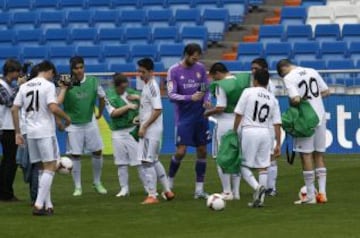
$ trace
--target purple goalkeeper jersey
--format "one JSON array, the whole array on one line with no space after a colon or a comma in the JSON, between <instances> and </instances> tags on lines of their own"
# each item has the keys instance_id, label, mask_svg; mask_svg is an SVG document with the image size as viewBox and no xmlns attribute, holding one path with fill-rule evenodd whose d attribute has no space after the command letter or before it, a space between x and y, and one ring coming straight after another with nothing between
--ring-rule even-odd
<instances>
[{"instance_id":1,"label":"purple goalkeeper jersey","mask_svg":"<svg viewBox=\"0 0 360 238\"><path fill-rule=\"evenodd\" d=\"M177 63L170 68L168 72L168 77L167 81L168 89L168 95L170 99L175 105L175 111L176 125L180 122L194 122L205 119L203 114L205 110L203 106L204 102L210 101L210 98L208 90L208 84L207 73L205 68L203 64L197 63L190 67L184 67L181 63ZM191 96L198 91L206 91L205 95L202 101L195 102L191 100Z\"/></svg>"}]
</instances>

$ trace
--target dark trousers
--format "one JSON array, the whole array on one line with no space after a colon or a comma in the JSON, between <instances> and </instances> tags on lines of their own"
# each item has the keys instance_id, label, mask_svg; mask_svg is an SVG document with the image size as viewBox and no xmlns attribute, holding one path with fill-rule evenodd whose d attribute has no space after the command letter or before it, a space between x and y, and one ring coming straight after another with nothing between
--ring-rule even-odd
<instances>
[{"instance_id":1,"label":"dark trousers","mask_svg":"<svg viewBox=\"0 0 360 238\"><path fill-rule=\"evenodd\" d=\"M31 200L32 204L34 204L36 200L38 191L39 172L39 165L37 164L32 164L31 167L31 175L29 183L30 195Z\"/></svg>"},{"instance_id":2,"label":"dark trousers","mask_svg":"<svg viewBox=\"0 0 360 238\"><path fill-rule=\"evenodd\" d=\"M16 159L17 146L15 142L15 130L2 130L1 140L3 157L0 163L0 200L11 200L14 196L13 184L15 177L17 168Z\"/></svg>"}]
</instances>

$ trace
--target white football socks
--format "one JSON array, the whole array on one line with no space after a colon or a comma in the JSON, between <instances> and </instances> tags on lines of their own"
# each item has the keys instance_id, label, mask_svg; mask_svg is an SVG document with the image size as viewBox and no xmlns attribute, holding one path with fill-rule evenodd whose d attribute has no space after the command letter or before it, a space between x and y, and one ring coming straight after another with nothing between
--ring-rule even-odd
<instances>
[{"instance_id":1,"label":"white football socks","mask_svg":"<svg viewBox=\"0 0 360 238\"><path fill-rule=\"evenodd\" d=\"M93 183L96 184L100 184L101 182L101 176L103 164L103 158L100 154L100 156L96 155L93 155L92 159L93 171Z\"/></svg>"},{"instance_id":2,"label":"white football socks","mask_svg":"<svg viewBox=\"0 0 360 238\"><path fill-rule=\"evenodd\" d=\"M232 175L228 174L223 173L223 172L220 166L217 166L217 169L220 180L222 185L223 191L223 193L228 194L232 192L231 189L231 182L230 180L231 176Z\"/></svg>"},{"instance_id":3,"label":"white football socks","mask_svg":"<svg viewBox=\"0 0 360 238\"><path fill-rule=\"evenodd\" d=\"M268 170L268 175L267 188L269 189L273 189L271 190L276 191L276 184L278 173L278 168L277 161L275 160L273 161L271 161L271 164L269 168L268 166L267 172Z\"/></svg>"},{"instance_id":4,"label":"white football socks","mask_svg":"<svg viewBox=\"0 0 360 238\"><path fill-rule=\"evenodd\" d=\"M138 171L138 175L143 185L144 189L146 193L150 193L149 192L147 188L146 178L146 174L144 168L144 166L140 165L136 166L136 167Z\"/></svg>"},{"instance_id":5,"label":"white football socks","mask_svg":"<svg viewBox=\"0 0 360 238\"><path fill-rule=\"evenodd\" d=\"M196 182L195 185L195 193L200 194L204 192L204 182Z\"/></svg>"},{"instance_id":6,"label":"white football socks","mask_svg":"<svg viewBox=\"0 0 360 238\"><path fill-rule=\"evenodd\" d=\"M240 188L241 174L233 174L231 175L232 181L232 191L235 198L238 199L240 198Z\"/></svg>"},{"instance_id":7,"label":"white football socks","mask_svg":"<svg viewBox=\"0 0 360 238\"><path fill-rule=\"evenodd\" d=\"M126 165L119 165L118 168L118 176L119 182L121 189L126 189L128 192L129 188L128 181L129 181L128 166Z\"/></svg>"},{"instance_id":8,"label":"white football socks","mask_svg":"<svg viewBox=\"0 0 360 238\"><path fill-rule=\"evenodd\" d=\"M143 164L143 165L145 176L146 187L148 191L149 195L156 198L157 196L157 176L156 171L154 167L154 164L146 163L147 164Z\"/></svg>"},{"instance_id":9,"label":"white football socks","mask_svg":"<svg viewBox=\"0 0 360 238\"><path fill-rule=\"evenodd\" d=\"M319 193L324 194L326 194L326 187L327 173L327 169L325 168L318 168L315 170L318 183L319 187Z\"/></svg>"},{"instance_id":10,"label":"white football socks","mask_svg":"<svg viewBox=\"0 0 360 238\"><path fill-rule=\"evenodd\" d=\"M157 177L160 181L161 185L162 183L163 189L166 193L167 192L171 191L167 175L164 167L160 161L156 161L154 164L154 167L156 171Z\"/></svg>"},{"instance_id":11,"label":"white football socks","mask_svg":"<svg viewBox=\"0 0 360 238\"><path fill-rule=\"evenodd\" d=\"M73 166L72 171L72 175L74 183L76 189L80 189L82 188L81 181L81 161L80 159L76 159L72 158Z\"/></svg>"},{"instance_id":12,"label":"white football socks","mask_svg":"<svg viewBox=\"0 0 360 238\"><path fill-rule=\"evenodd\" d=\"M41 176L38 190L38 194L36 199L35 206L40 209L43 208L46 201L47 197L50 192L53 179L55 172L46 170L44 170Z\"/></svg>"},{"instance_id":13,"label":"white football socks","mask_svg":"<svg viewBox=\"0 0 360 238\"><path fill-rule=\"evenodd\" d=\"M266 170L264 171L260 171L259 174L259 183L260 185L265 187L266 188L267 188L268 176L268 171Z\"/></svg>"},{"instance_id":14,"label":"white football socks","mask_svg":"<svg viewBox=\"0 0 360 238\"><path fill-rule=\"evenodd\" d=\"M305 184L307 191L307 197L311 199L315 197L315 189L314 185L315 177L315 172L313 171L303 171L303 175L305 183Z\"/></svg>"},{"instance_id":15,"label":"white football socks","mask_svg":"<svg viewBox=\"0 0 360 238\"><path fill-rule=\"evenodd\" d=\"M258 182L255 178L252 172L249 168L245 167L241 167L241 173L246 182L254 189L252 190L256 190L259 186L259 183Z\"/></svg>"}]
</instances>

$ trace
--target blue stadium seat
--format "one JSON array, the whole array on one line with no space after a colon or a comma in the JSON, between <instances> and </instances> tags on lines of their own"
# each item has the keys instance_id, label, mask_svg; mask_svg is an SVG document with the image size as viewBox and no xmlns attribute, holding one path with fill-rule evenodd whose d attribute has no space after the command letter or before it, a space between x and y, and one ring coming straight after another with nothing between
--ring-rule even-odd
<instances>
[{"instance_id":1,"label":"blue stadium seat","mask_svg":"<svg viewBox=\"0 0 360 238\"><path fill-rule=\"evenodd\" d=\"M138 1L134 0L112 0L112 7L117 7L122 10L132 10L137 8L138 6Z\"/></svg>"},{"instance_id":2,"label":"blue stadium seat","mask_svg":"<svg viewBox=\"0 0 360 238\"><path fill-rule=\"evenodd\" d=\"M238 46L238 55L237 57L238 61L245 62L249 62L256 58L265 56L264 55L264 53L263 44L259 43L240 43Z\"/></svg>"},{"instance_id":3,"label":"blue stadium seat","mask_svg":"<svg viewBox=\"0 0 360 238\"><path fill-rule=\"evenodd\" d=\"M202 16L206 9L211 9L218 8L222 7L222 3L221 0L194 0L193 4L194 6L195 7L201 10Z\"/></svg>"},{"instance_id":4,"label":"blue stadium seat","mask_svg":"<svg viewBox=\"0 0 360 238\"><path fill-rule=\"evenodd\" d=\"M1 12L0 15L0 29L2 30L6 29L10 27L12 23L11 20L11 16L13 16L9 13L7 13Z\"/></svg>"},{"instance_id":5,"label":"blue stadium seat","mask_svg":"<svg viewBox=\"0 0 360 238\"><path fill-rule=\"evenodd\" d=\"M32 0L8 0L6 3L6 8L13 12L14 11L27 11L31 9L32 9Z\"/></svg>"},{"instance_id":6,"label":"blue stadium seat","mask_svg":"<svg viewBox=\"0 0 360 238\"><path fill-rule=\"evenodd\" d=\"M99 30L98 41L100 44L107 45L112 45L116 44L116 45L121 43L125 40L123 39L124 35L124 29L122 28L100 28Z\"/></svg>"},{"instance_id":7,"label":"blue stadium seat","mask_svg":"<svg viewBox=\"0 0 360 238\"><path fill-rule=\"evenodd\" d=\"M138 3L139 7L144 8L156 10L154 9L162 9L166 7L166 0L139 0Z\"/></svg>"},{"instance_id":8,"label":"blue stadium seat","mask_svg":"<svg viewBox=\"0 0 360 238\"><path fill-rule=\"evenodd\" d=\"M307 41L312 40L312 29L310 25L289 25L287 28L286 38L287 42L292 43L292 44L296 42L303 41Z\"/></svg>"},{"instance_id":9,"label":"blue stadium seat","mask_svg":"<svg viewBox=\"0 0 360 238\"><path fill-rule=\"evenodd\" d=\"M32 29L38 27L39 17L38 13L36 12L15 12L13 15L12 24L14 29Z\"/></svg>"},{"instance_id":10,"label":"blue stadium seat","mask_svg":"<svg viewBox=\"0 0 360 238\"><path fill-rule=\"evenodd\" d=\"M40 26L44 29L51 28L61 28L65 26L66 20L65 12L59 10L57 11L42 11L40 12L39 21Z\"/></svg>"},{"instance_id":11,"label":"blue stadium seat","mask_svg":"<svg viewBox=\"0 0 360 238\"><path fill-rule=\"evenodd\" d=\"M99 11L95 11L93 16L92 19L92 26L94 26L98 28L101 27L116 27L120 24L119 23L120 12L116 10L97 10Z\"/></svg>"},{"instance_id":12,"label":"blue stadium seat","mask_svg":"<svg viewBox=\"0 0 360 238\"><path fill-rule=\"evenodd\" d=\"M104 63L93 64L89 63L91 64L86 63L85 68L86 72L91 73L101 73L110 71L108 69L108 65Z\"/></svg>"},{"instance_id":13,"label":"blue stadium seat","mask_svg":"<svg viewBox=\"0 0 360 238\"><path fill-rule=\"evenodd\" d=\"M175 11L179 9L188 9L192 7L193 7L193 1L191 0L167 0L168 7L174 11Z\"/></svg>"},{"instance_id":14,"label":"blue stadium seat","mask_svg":"<svg viewBox=\"0 0 360 238\"><path fill-rule=\"evenodd\" d=\"M20 52L21 52L19 47L15 46L10 47L4 46L0 46L0 53L1 51L0 57L0 61L4 61L5 60L8 58L19 58L20 54L21 56Z\"/></svg>"},{"instance_id":15,"label":"blue stadium seat","mask_svg":"<svg viewBox=\"0 0 360 238\"><path fill-rule=\"evenodd\" d=\"M320 46L318 42L300 42L298 43L294 43L293 50L294 59L298 61L304 61L315 60L319 58L320 54Z\"/></svg>"},{"instance_id":16,"label":"blue stadium seat","mask_svg":"<svg viewBox=\"0 0 360 238\"><path fill-rule=\"evenodd\" d=\"M281 25L261 25L259 29L259 41L263 43L265 45L268 43L277 43L281 42L284 38L284 27Z\"/></svg>"},{"instance_id":17,"label":"blue stadium seat","mask_svg":"<svg viewBox=\"0 0 360 238\"><path fill-rule=\"evenodd\" d=\"M179 38L178 29L177 27L161 27L159 28L155 28L153 34L153 43L156 44L166 43L173 42L178 42Z\"/></svg>"},{"instance_id":18,"label":"blue stadium seat","mask_svg":"<svg viewBox=\"0 0 360 238\"><path fill-rule=\"evenodd\" d=\"M342 33L343 41L347 41L348 42L358 40L360 39L360 24L345 24L342 29Z\"/></svg>"},{"instance_id":19,"label":"blue stadium seat","mask_svg":"<svg viewBox=\"0 0 360 238\"><path fill-rule=\"evenodd\" d=\"M0 44L1 46L6 45L11 45L16 43L16 32L13 30L1 30L0 33Z\"/></svg>"},{"instance_id":20,"label":"blue stadium seat","mask_svg":"<svg viewBox=\"0 0 360 238\"><path fill-rule=\"evenodd\" d=\"M46 46L36 46L32 47L24 47L22 57L23 55L23 60L28 61L33 61L31 62L37 61L41 61L45 59L48 59L48 47Z\"/></svg>"},{"instance_id":21,"label":"blue stadium seat","mask_svg":"<svg viewBox=\"0 0 360 238\"><path fill-rule=\"evenodd\" d=\"M206 9L204 10L203 19L203 23L206 28L207 26L208 32L208 40L215 42L216 42L220 41L224 39L224 34L228 27L229 15L229 11L226 9Z\"/></svg>"},{"instance_id":22,"label":"blue stadium seat","mask_svg":"<svg viewBox=\"0 0 360 238\"><path fill-rule=\"evenodd\" d=\"M305 7L283 7L281 11L281 24L285 26L292 25L302 25L305 23L307 16L307 11Z\"/></svg>"},{"instance_id":23,"label":"blue stadium seat","mask_svg":"<svg viewBox=\"0 0 360 238\"><path fill-rule=\"evenodd\" d=\"M223 7L229 11L229 23L232 24L238 24L243 22L245 14L246 14L247 10L247 5L248 1L246 0L222 0Z\"/></svg>"},{"instance_id":24,"label":"blue stadium seat","mask_svg":"<svg viewBox=\"0 0 360 238\"><path fill-rule=\"evenodd\" d=\"M306 7L315 6L324 5L326 4L326 0L302 0L302 6L308 8Z\"/></svg>"},{"instance_id":25,"label":"blue stadium seat","mask_svg":"<svg viewBox=\"0 0 360 238\"><path fill-rule=\"evenodd\" d=\"M104 46L103 51L104 57L106 62L111 64L116 63L116 64L120 63L124 63L129 61L130 55L130 49L129 45L122 45L110 46L106 45L108 46Z\"/></svg>"},{"instance_id":26,"label":"blue stadium seat","mask_svg":"<svg viewBox=\"0 0 360 238\"><path fill-rule=\"evenodd\" d=\"M335 59L341 59L347 57L347 44L344 42L324 42L321 47L321 58L327 61Z\"/></svg>"},{"instance_id":27,"label":"blue stadium seat","mask_svg":"<svg viewBox=\"0 0 360 238\"><path fill-rule=\"evenodd\" d=\"M102 56L102 50L100 46L78 46L76 52L76 54L85 58L87 63L93 64L97 63L102 62L103 57Z\"/></svg>"},{"instance_id":28,"label":"blue stadium seat","mask_svg":"<svg viewBox=\"0 0 360 238\"><path fill-rule=\"evenodd\" d=\"M136 44L138 45L133 45L131 51L131 56L134 62L141 58L146 57L152 58L155 61L157 61L157 46L153 45L144 45Z\"/></svg>"},{"instance_id":29,"label":"blue stadium seat","mask_svg":"<svg viewBox=\"0 0 360 238\"><path fill-rule=\"evenodd\" d=\"M159 57L160 59L164 64L165 69L167 69L171 67L173 65L181 60L183 53L183 52L185 45L183 44L162 44L164 45L160 45L159 53Z\"/></svg>"},{"instance_id":30,"label":"blue stadium seat","mask_svg":"<svg viewBox=\"0 0 360 238\"><path fill-rule=\"evenodd\" d=\"M340 40L341 35L339 25L337 24L323 24L325 25L319 24L321 25L316 25L315 30L315 40L319 41L320 43L327 42L337 41Z\"/></svg>"},{"instance_id":31,"label":"blue stadium seat","mask_svg":"<svg viewBox=\"0 0 360 238\"><path fill-rule=\"evenodd\" d=\"M326 69L326 61L324 60L315 60L311 61L300 61L299 65L303 67L312 68L318 70L322 70Z\"/></svg>"},{"instance_id":32,"label":"blue stadium seat","mask_svg":"<svg viewBox=\"0 0 360 238\"><path fill-rule=\"evenodd\" d=\"M352 60L355 62L360 60L360 41L354 41L356 42L351 42L349 48L349 54Z\"/></svg>"},{"instance_id":33,"label":"blue stadium seat","mask_svg":"<svg viewBox=\"0 0 360 238\"><path fill-rule=\"evenodd\" d=\"M78 45L91 45L95 43L96 42L97 34L97 29L93 28L80 28L78 29L76 28L72 30L71 35L71 42L73 42L77 44Z\"/></svg>"},{"instance_id":34,"label":"blue stadium seat","mask_svg":"<svg viewBox=\"0 0 360 238\"><path fill-rule=\"evenodd\" d=\"M181 38L183 43L186 44L191 43L195 43L199 44L202 48L204 50L208 49L207 48L208 33L206 27L199 26L197 27L184 27L181 33Z\"/></svg>"},{"instance_id":35,"label":"blue stadium seat","mask_svg":"<svg viewBox=\"0 0 360 238\"><path fill-rule=\"evenodd\" d=\"M50 1L52 0L34 0L34 4L33 5L34 9L41 10L41 11L48 10L53 10L59 7L59 2L56 0Z\"/></svg>"},{"instance_id":36,"label":"blue stadium seat","mask_svg":"<svg viewBox=\"0 0 360 238\"><path fill-rule=\"evenodd\" d=\"M67 18L67 26L73 28L86 28L90 26L91 24L92 15L92 11L88 10L76 10L74 11L68 11Z\"/></svg>"},{"instance_id":37,"label":"blue stadium seat","mask_svg":"<svg viewBox=\"0 0 360 238\"><path fill-rule=\"evenodd\" d=\"M87 3L87 7L90 8L96 8L97 10L102 9L100 10L109 9L112 5L112 1L110 0L88 0Z\"/></svg>"},{"instance_id":38,"label":"blue stadium seat","mask_svg":"<svg viewBox=\"0 0 360 238\"><path fill-rule=\"evenodd\" d=\"M73 46L53 46L49 48L49 59L55 64L61 64L68 65L69 68L69 59L74 56L75 56L76 52L76 48Z\"/></svg>"},{"instance_id":39,"label":"blue stadium seat","mask_svg":"<svg viewBox=\"0 0 360 238\"><path fill-rule=\"evenodd\" d=\"M243 64L241 61L222 61L222 62L226 67L229 71L235 71L250 70L250 66L248 69L244 69Z\"/></svg>"},{"instance_id":40,"label":"blue stadium seat","mask_svg":"<svg viewBox=\"0 0 360 238\"><path fill-rule=\"evenodd\" d=\"M147 21L148 19L148 24L152 27L167 27L173 23L173 15L172 11L168 9L163 9L165 10L149 10L148 12Z\"/></svg>"},{"instance_id":41,"label":"blue stadium seat","mask_svg":"<svg viewBox=\"0 0 360 238\"><path fill-rule=\"evenodd\" d=\"M289 58L288 59L292 57L292 51L291 44L289 43L270 43L266 45L265 52L267 61L272 63L272 62L276 62L282 59L287 58Z\"/></svg>"},{"instance_id":42,"label":"blue stadium seat","mask_svg":"<svg viewBox=\"0 0 360 238\"><path fill-rule=\"evenodd\" d=\"M123 64L111 64L110 67L110 71L113 72L125 73L126 72L136 72L136 67L134 63L127 63Z\"/></svg>"},{"instance_id":43,"label":"blue stadium seat","mask_svg":"<svg viewBox=\"0 0 360 238\"><path fill-rule=\"evenodd\" d=\"M60 0L59 2L59 6L60 8L73 9L81 9L86 7L85 0Z\"/></svg>"},{"instance_id":44,"label":"blue stadium seat","mask_svg":"<svg viewBox=\"0 0 360 238\"><path fill-rule=\"evenodd\" d=\"M146 11L141 9L142 10L126 10L122 11L121 16L121 23L127 27L139 27L145 24L146 20Z\"/></svg>"},{"instance_id":45,"label":"blue stadium seat","mask_svg":"<svg viewBox=\"0 0 360 238\"><path fill-rule=\"evenodd\" d=\"M355 68L354 61L349 59L347 60L329 60L327 65L327 69L334 70L350 70ZM330 74L330 77L334 79L348 79L354 76L354 74L348 73L334 73Z\"/></svg>"},{"instance_id":46,"label":"blue stadium seat","mask_svg":"<svg viewBox=\"0 0 360 238\"><path fill-rule=\"evenodd\" d=\"M69 43L70 41L70 37L71 33L69 29L67 28L62 28L64 29L59 28L57 29L48 29L45 31L44 40L47 45L65 45Z\"/></svg>"},{"instance_id":47,"label":"blue stadium seat","mask_svg":"<svg viewBox=\"0 0 360 238\"><path fill-rule=\"evenodd\" d=\"M175 15L175 24L180 27L180 31L183 27L191 26L195 26L200 25L201 21L201 14L199 9L177 9Z\"/></svg>"},{"instance_id":48,"label":"blue stadium seat","mask_svg":"<svg viewBox=\"0 0 360 238\"><path fill-rule=\"evenodd\" d=\"M133 28L128 28L126 29L125 38L124 40L129 44L145 44L150 42L152 38L151 33L151 28L149 27L137 27Z\"/></svg>"},{"instance_id":49,"label":"blue stadium seat","mask_svg":"<svg viewBox=\"0 0 360 238\"><path fill-rule=\"evenodd\" d=\"M16 31L16 40L18 44L26 44L27 46L30 45L38 45L43 43L43 30L41 29L21 29Z\"/></svg>"},{"instance_id":50,"label":"blue stadium seat","mask_svg":"<svg viewBox=\"0 0 360 238\"><path fill-rule=\"evenodd\" d=\"M0 11L2 11L6 10L6 0L0 0Z\"/></svg>"}]
</instances>

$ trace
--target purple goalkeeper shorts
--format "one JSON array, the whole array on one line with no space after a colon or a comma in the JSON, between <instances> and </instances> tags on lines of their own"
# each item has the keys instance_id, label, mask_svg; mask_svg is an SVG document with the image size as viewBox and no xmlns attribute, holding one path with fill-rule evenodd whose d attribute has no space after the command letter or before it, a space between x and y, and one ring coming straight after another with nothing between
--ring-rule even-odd
<instances>
[{"instance_id":1,"label":"purple goalkeeper shorts","mask_svg":"<svg viewBox=\"0 0 360 238\"><path fill-rule=\"evenodd\" d=\"M209 128L209 124L208 120L204 119L204 120L185 122L179 122L176 128L176 146L180 145L184 145L194 147L205 145L211 142L211 134Z\"/></svg>"}]
</instances>

